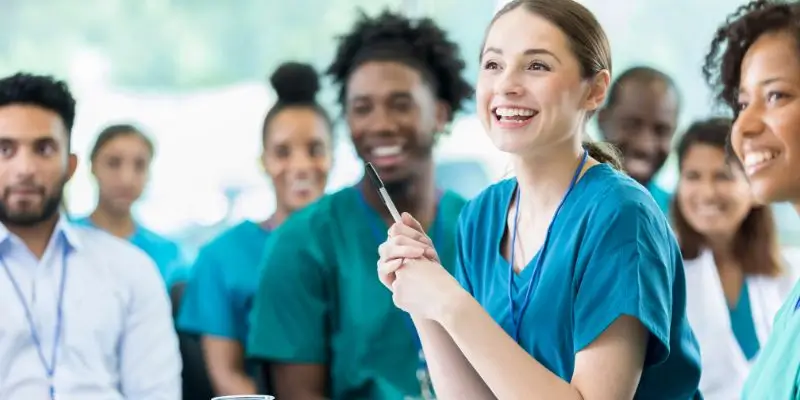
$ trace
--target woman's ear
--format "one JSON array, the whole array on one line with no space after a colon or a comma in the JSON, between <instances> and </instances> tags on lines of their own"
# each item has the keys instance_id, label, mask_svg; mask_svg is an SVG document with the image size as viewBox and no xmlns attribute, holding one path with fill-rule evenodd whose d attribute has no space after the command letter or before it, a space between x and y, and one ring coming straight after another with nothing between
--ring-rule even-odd
<instances>
[{"instance_id":1,"label":"woman's ear","mask_svg":"<svg viewBox=\"0 0 800 400\"><path fill-rule=\"evenodd\" d=\"M590 87L584 106L586 110L599 110L605 101L610 84L610 75L608 70L602 70L594 76L590 82Z\"/></svg>"}]
</instances>

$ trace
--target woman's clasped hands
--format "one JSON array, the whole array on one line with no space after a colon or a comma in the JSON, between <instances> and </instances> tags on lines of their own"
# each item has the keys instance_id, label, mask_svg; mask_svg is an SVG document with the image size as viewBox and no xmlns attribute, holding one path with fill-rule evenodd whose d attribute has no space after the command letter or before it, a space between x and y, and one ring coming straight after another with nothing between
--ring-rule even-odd
<instances>
[{"instance_id":1,"label":"woman's clasped hands","mask_svg":"<svg viewBox=\"0 0 800 400\"><path fill-rule=\"evenodd\" d=\"M467 294L449 272L442 266L432 241L425 233L420 223L408 213L402 213L402 223L394 223L390 228L387 241L379 246L378 274L381 282L393 293L394 305L415 317L438 321L457 304L460 297Z\"/></svg>"}]
</instances>

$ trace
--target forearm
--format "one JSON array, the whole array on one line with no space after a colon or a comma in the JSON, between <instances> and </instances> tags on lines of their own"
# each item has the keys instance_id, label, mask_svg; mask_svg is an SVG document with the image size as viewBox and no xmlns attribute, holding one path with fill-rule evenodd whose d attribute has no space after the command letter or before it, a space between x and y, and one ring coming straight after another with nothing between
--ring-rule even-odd
<instances>
[{"instance_id":1,"label":"forearm","mask_svg":"<svg viewBox=\"0 0 800 400\"><path fill-rule=\"evenodd\" d=\"M290 388L285 388L281 389L279 385L278 387L276 387L274 395L279 399L286 398L286 399L307 400L329 400L325 394L318 391L312 388L305 388L299 387L288 389Z\"/></svg>"},{"instance_id":2,"label":"forearm","mask_svg":"<svg viewBox=\"0 0 800 400\"><path fill-rule=\"evenodd\" d=\"M414 318L414 322L422 343L430 375L438 399L481 400L486 400L494 398L494 396L455 344L448 334L439 323L431 320Z\"/></svg>"},{"instance_id":3,"label":"forearm","mask_svg":"<svg viewBox=\"0 0 800 400\"><path fill-rule=\"evenodd\" d=\"M567 382L551 372L520 347L482 308L471 296L465 294L454 301L453 305L441 319L441 324L465 358L496 398L505 399L524 399L528 400L547 399L582 400L580 393ZM444 373L453 374L450 369Z\"/></svg>"},{"instance_id":4,"label":"forearm","mask_svg":"<svg viewBox=\"0 0 800 400\"><path fill-rule=\"evenodd\" d=\"M273 388L275 397L279 399L315 400L324 400L328 399L327 393L329 372L327 366L322 364L298 364L270 363L269 366L265 366L263 370L268 372L265 377L265 382L270 382L270 386Z\"/></svg>"},{"instance_id":5,"label":"forearm","mask_svg":"<svg viewBox=\"0 0 800 400\"><path fill-rule=\"evenodd\" d=\"M258 394L258 389L252 378L248 376L244 371L233 368L227 368L223 370L216 370L210 371L211 378L215 393L219 396L253 394Z\"/></svg>"}]
</instances>

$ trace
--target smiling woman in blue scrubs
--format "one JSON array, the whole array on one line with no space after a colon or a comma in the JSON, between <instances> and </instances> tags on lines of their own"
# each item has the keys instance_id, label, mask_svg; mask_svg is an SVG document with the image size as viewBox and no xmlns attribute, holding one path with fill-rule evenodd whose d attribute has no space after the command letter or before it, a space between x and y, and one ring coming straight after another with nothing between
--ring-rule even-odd
<instances>
[{"instance_id":1,"label":"smiling woman in blue scrubs","mask_svg":"<svg viewBox=\"0 0 800 400\"><path fill-rule=\"evenodd\" d=\"M263 148L261 162L274 187L276 199L276 210L270 218L261 222L245 221L223 233L201 249L194 268L192 278L186 288L178 321L179 330L200 335L212 385L217 395L253 394L258 392L253 366L244 364L244 348L250 325L249 316L253 298L259 281L259 267L264 248L271 231L283 222L288 215L315 200L323 194L332 162L332 127L328 113L314 100L319 87L318 77L313 68L305 64L287 63L278 68L270 79L279 99L265 117L262 130Z\"/></svg>"},{"instance_id":2,"label":"smiling woman in blue scrubs","mask_svg":"<svg viewBox=\"0 0 800 400\"><path fill-rule=\"evenodd\" d=\"M122 124L106 127L98 136L90 154L91 171L97 181L99 191L97 206L90 215L76 220L79 224L96 227L106 231L115 236L128 240L149 255L155 262L168 288L186 278L188 266L177 244L146 228L134 220L131 211L132 206L140 197L148 181L151 163L155 150L152 141L138 128L132 125Z\"/></svg>"},{"instance_id":3,"label":"smiling woman in blue scrubs","mask_svg":"<svg viewBox=\"0 0 800 400\"><path fill-rule=\"evenodd\" d=\"M486 35L477 87L477 109L486 130L497 147L511 156L516 177L493 185L466 206L459 219L456 279L447 274L425 235L409 214L391 228L390 239L380 247L379 277L392 292L395 305L411 314L422 341L438 398L469 399L684 399L699 398L700 351L686 318L686 284L680 252L665 217L645 188L613 167L618 161L606 150L595 143L581 143L587 118L603 103L610 80L611 52L603 30L590 12L574 0L529 0L511 2L497 14Z\"/></svg>"}]
</instances>

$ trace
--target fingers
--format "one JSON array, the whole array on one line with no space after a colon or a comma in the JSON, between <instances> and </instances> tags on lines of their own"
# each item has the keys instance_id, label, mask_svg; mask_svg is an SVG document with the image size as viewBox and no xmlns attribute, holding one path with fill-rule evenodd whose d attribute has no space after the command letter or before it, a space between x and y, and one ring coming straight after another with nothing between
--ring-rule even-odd
<instances>
[{"instance_id":1,"label":"fingers","mask_svg":"<svg viewBox=\"0 0 800 400\"><path fill-rule=\"evenodd\" d=\"M420 223L410 214L404 211L401 216L403 223L418 232L424 234L424 230Z\"/></svg>"},{"instance_id":2,"label":"fingers","mask_svg":"<svg viewBox=\"0 0 800 400\"><path fill-rule=\"evenodd\" d=\"M409 213L404 213L403 219L403 223L397 223L392 226L389 231L390 238L403 238L410 239L420 244L424 245L424 257L431 261L441 263L431 238L426 235L422 229L420 224ZM419 247L404 240L398 240L399 243L405 244L410 246ZM416 258L421 256L416 256L406 255L405 258ZM411 224L406 226L406 223ZM418 230L413 227L416 226Z\"/></svg>"},{"instance_id":3,"label":"fingers","mask_svg":"<svg viewBox=\"0 0 800 400\"><path fill-rule=\"evenodd\" d=\"M390 237L398 237L396 236L406 237L424 244L428 246L433 246L433 242L423 231L419 231L408 225L395 223L390 227L389 234Z\"/></svg>"},{"instance_id":4,"label":"fingers","mask_svg":"<svg viewBox=\"0 0 800 400\"><path fill-rule=\"evenodd\" d=\"M381 260L386 261L394 259L407 258L411 259L424 257L425 251L429 246L404 236L395 236L389 238L377 248Z\"/></svg>"},{"instance_id":5,"label":"fingers","mask_svg":"<svg viewBox=\"0 0 800 400\"><path fill-rule=\"evenodd\" d=\"M425 250L424 256L428 259L437 263L442 263L439 259L438 254L434 248L432 247L427 247Z\"/></svg>"},{"instance_id":6,"label":"fingers","mask_svg":"<svg viewBox=\"0 0 800 400\"><path fill-rule=\"evenodd\" d=\"M378 264L378 273L381 283L389 289L393 291L393 285L396 279L396 271L401 267L403 263L403 259L396 259L385 262L379 261Z\"/></svg>"}]
</instances>

